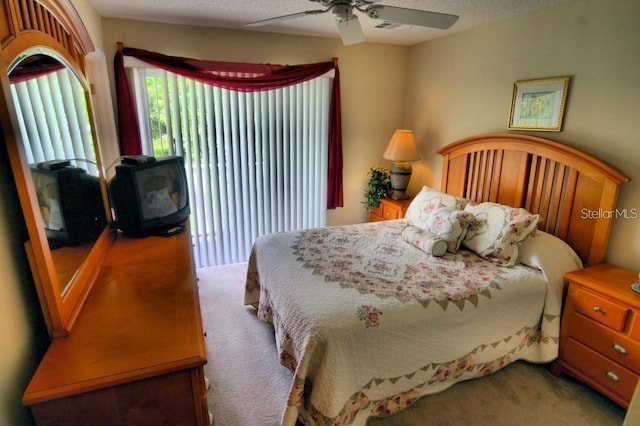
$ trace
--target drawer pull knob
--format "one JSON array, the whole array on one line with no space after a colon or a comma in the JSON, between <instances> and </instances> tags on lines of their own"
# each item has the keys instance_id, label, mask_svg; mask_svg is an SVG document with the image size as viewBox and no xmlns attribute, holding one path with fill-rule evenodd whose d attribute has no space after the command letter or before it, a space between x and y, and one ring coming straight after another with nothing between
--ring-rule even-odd
<instances>
[{"instance_id":1,"label":"drawer pull knob","mask_svg":"<svg viewBox=\"0 0 640 426\"><path fill-rule=\"evenodd\" d=\"M597 306L595 306L594 308L593 306L593 311L597 313L600 312L601 312L601 308Z\"/></svg>"},{"instance_id":2,"label":"drawer pull knob","mask_svg":"<svg viewBox=\"0 0 640 426\"><path fill-rule=\"evenodd\" d=\"M618 375L613 372L609 371L607 371L606 374L607 377L612 380L616 382L617 382L620 380Z\"/></svg>"},{"instance_id":3,"label":"drawer pull knob","mask_svg":"<svg viewBox=\"0 0 640 426\"><path fill-rule=\"evenodd\" d=\"M617 343L614 343L612 346L614 350L615 351L622 354L627 354L628 352L626 348L622 345Z\"/></svg>"}]
</instances>

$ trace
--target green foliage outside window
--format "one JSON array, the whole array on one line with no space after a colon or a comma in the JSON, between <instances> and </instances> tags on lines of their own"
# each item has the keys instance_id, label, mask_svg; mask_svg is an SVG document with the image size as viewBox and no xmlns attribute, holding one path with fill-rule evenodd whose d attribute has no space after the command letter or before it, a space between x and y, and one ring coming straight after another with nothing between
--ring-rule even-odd
<instances>
[{"instance_id":1,"label":"green foliage outside window","mask_svg":"<svg viewBox=\"0 0 640 426\"><path fill-rule=\"evenodd\" d=\"M148 101L147 103L153 155L157 157L165 156L179 152L187 153L186 146L194 147L192 141L184 138L192 138L196 141L199 137L201 129L196 118L200 116L200 102L197 91L193 91L192 82L182 77L178 77L173 80L146 74L145 79ZM172 114L169 110L168 104L176 109ZM177 144L182 144L182 150L178 149ZM173 141L169 137L170 133L174 135ZM195 153L191 152L192 162ZM192 93L194 93L196 99L192 99ZM175 135L180 135L176 141Z\"/></svg>"},{"instance_id":2,"label":"green foliage outside window","mask_svg":"<svg viewBox=\"0 0 640 426\"><path fill-rule=\"evenodd\" d=\"M166 89L160 78L147 76L145 79L148 97L149 99L148 104L149 122L152 140L153 155L157 157L168 155L167 119L166 115L165 94Z\"/></svg>"}]
</instances>

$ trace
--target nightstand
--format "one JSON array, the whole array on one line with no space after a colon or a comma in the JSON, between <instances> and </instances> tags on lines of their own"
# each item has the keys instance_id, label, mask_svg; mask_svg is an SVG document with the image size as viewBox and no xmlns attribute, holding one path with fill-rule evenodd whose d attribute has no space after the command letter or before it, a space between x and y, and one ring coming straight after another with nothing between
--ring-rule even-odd
<instances>
[{"instance_id":1,"label":"nightstand","mask_svg":"<svg viewBox=\"0 0 640 426\"><path fill-rule=\"evenodd\" d=\"M395 200L388 198L381 199L378 207L369 211L369 217L368 221L371 222L401 219L404 217L412 199L402 200Z\"/></svg>"},{"instance_id":2,"label":"nightstand","mask_svg":"<svg viewBox=\"0 0 640 426\"><path fill-rule=\"evenodd\" d=\"M626 409L630 402L640 375L640 294L634 292L629 286L638 279L638 273L608 264L601 264L565 274L565 278L569 281L569 286L561 323L559 355L552 368L552 372L557 375L564 372L586 383Z\"/></svg>"}]
</instances>

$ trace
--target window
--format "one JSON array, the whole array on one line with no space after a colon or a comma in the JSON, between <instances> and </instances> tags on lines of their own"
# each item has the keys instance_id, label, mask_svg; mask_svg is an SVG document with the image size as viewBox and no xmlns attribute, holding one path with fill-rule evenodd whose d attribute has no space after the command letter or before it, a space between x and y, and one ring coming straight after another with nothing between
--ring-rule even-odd
<instances>
[{"instance_id":1,"label":"window","mask_svg":"<svg viewBox=\"0 0 640 426\"><path fill-rule=\"evenodd\" d=\"M133 68L133 79L138 113L145 153L154 156L179 155L184 157L189 182L191 213L190 226L194 244L195 267L242 262L247 260L254 240L264 234L326 225L328 123L331 77L321 77L289 87L259 92L240 92L215 87L154 68Z\"/></svg>"}]
</instances>

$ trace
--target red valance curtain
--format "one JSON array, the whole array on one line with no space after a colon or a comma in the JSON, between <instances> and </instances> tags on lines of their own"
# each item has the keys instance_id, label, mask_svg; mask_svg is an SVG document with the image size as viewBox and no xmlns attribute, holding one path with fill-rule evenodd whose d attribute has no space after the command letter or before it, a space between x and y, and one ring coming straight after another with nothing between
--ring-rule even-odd
<instances>
[{"instance_id":1,"label":"red valance curtain","mask_svg":"<svg viewBox=\"0 0 640 426\"><path fill-rule=\"evenodd\" d=\"M327 208L332 209L343 206L342 171L342 141L339 70L336 61L297 65L252 64L201 60L170 56L135 48L127 48L119 45L114 61L114 68L116 85L121 154L126 155L142 154L142 149L135 105L124 67L123 56L131 56L167 71L208 84L232 90L249 92L267 90L285 87L316 78L333 69L336 75L333 81L329 123L329 135ZM237 73L250 74L250 77L236 75Z\"/></svg>"}]
</instances>

